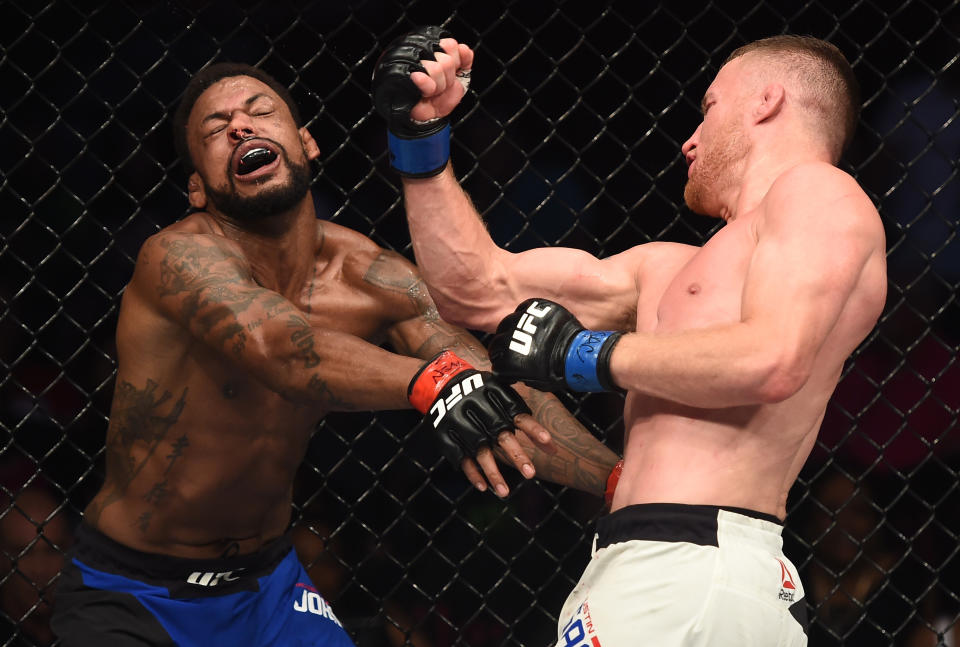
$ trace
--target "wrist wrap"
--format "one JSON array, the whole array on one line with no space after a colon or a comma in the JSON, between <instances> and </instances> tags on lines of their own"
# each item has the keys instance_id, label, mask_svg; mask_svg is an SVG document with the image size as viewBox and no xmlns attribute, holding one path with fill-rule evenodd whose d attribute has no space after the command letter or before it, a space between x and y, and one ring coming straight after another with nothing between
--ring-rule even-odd
<instances>
[{"instance_id":1,"label":"wrist wrap","mask_svg":"<svg viewBox=\"0 0 960 647\"><path fill-rule=\"evenodd\" d=\"M609 360L612 350L624 333L617 331L597 331L583 330L574 337L568 349L564 366L564 374L568 386L575 391L588 392L614 391L618 389L612 381L609 371Z\"/></svg>"},{"instance_id":2,"label":"wrist wrap","mask_svg":"<svg viewBox=\"0 0 960 647\"><path fill-rule=\"evenodd\" d=\"M453 377L464 371L474 369L471 365L457 356L448 349L440 353L422 367L412 378L408 387L408 399L416 410L421 413L426 414L442 390Z\"/></svg>"},{"instance_id":3,"label":"wrist wrap","mask_svg":"<svg viewBox=\"0 0 960 647\"><path fill-rule=\"evenodd\" d=\"M426 136L401 137L392 131L388 131L388 142L391 166L404 175L410 177L430 177L438 174L446 167L450 154L450 126L448 122L438 131Z\"/></svg>"}]
</instances>

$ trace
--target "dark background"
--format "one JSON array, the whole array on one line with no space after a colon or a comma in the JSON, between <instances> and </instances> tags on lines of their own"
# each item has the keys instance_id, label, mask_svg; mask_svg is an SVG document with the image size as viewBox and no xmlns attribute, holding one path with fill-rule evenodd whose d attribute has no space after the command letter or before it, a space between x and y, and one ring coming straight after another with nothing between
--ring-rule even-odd
<instances>
[{"instance_id":1,"label":"dark background","mask_svg":"<svg viewBox=\"0 0 960 647\"><path fill-rule=\"evenodd\" d=\"M102 480L102 449L113 383L115 314L137 250L146 236L186 214L185 176L175 161L169 118L189 77L207 62L232 59L261 66L290 87L323 154L315 168L314 194L320 213L412 258L396 177L386 165L384 125L371 109L369 83L375 58L390 39L417 25L442 23L477 52L471 94L454 116L453 164L499 242L515 250L546 244L574 246L605 256L654 239L699 243L718 225L681 206L685 170L679 147L699 123L699 100L728 52L747 41L779 33L811 34L835 42L852 62L863 89L862 126L841 166L858 178L884 218L888 240L889 294L882 320L851 360L827 413L819 441L791 495L785 540L787 554L800 567L813 617L810 645L936 645L956 626L958 611L958 444L960 310L955 296L960 279L958 125L960 8L955 0L658 3L638 1L500 2L156 2L7 0L0 3L0 419L0 641L5 645L45 644L47 604L73 523ZM298 546L320 588L362 646L379 644L544 646L552 642L557 611L586 561L598 500L548 484L521 484L506 502L475 493L412 428L418 419L408 411L329 416L315 434L297 485ZM564 399L594 433L619 450L623 434L619 397L607 394Z\"/></svg>"}]
</instances>

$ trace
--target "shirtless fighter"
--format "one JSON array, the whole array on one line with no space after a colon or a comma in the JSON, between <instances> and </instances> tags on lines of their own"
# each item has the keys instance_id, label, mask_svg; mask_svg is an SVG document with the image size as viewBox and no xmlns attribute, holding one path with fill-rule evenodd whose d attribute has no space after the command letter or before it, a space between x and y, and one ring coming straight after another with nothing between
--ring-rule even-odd
<instances>
[{"instance_id":1,"label":"shirtless fighter","mask_svg":"<svg viewBox=\"0 0 960 647\"><path fill-rule=\"evenodd\" d=\"M188 193L195 213L150 237L143 245L122 302L117 331L118 372L106 444L106 481L87 509L59 589L52 626L64 645L307 645L346 646L351 641L298 562L286 532L290 521L293 479L316 423L330 410L418 408L447 458L485 473L500 495L506 488L489 449L495 445L528 477L533 474L531 459L512 432L516 426L547 445L523 440L533 456L554 450L542 473L565 482L559 469L575 443L584 473L565 483L600 494L616 457L570 419L558 402L529 393L540 420L553 419L554 444L513 389L470 366L484 366L483 349L474 337L441 321L413 265L354 231L317 219L310 191L309 162L320 154L286 89L261 71L243 65L221 64L205 68L189 83L174 121L174 134L189 175ZM396 354L378 347L389 342Z\"/></svg>"},{"instance_id":2,"label":"shirtless fighter","mask_svg":"<svg viewBox=\"0 0 960 647\"><path fill-rule=\"evenodd\" d=\"M693 211L723 219L726 225L701 247L654 241L602 260L575 249L541 248L514 254L497 247L457 181L446 157L447 116L462 97L475 54L435 27L411 35L382 55L374 77L374 104L389 121L392 164L402 173L408 219L418 263L442 317L466 327L497 331L490 348L495 375L544 389L625 390L625 456L610 515L599 520L592 559L560 613L558 646L805 646L803 590L793 564L783 555L781 533L788 492L810 451L846 359L872 329L883 307L886 287L884 231L878 213L856 181L835 166L853 133L858 113L857 87L850 65L834 45L809 37L779 36L755 42L732 52L702 99L703 121L681 148L689 167L684 199Z\"/></svg>"}]
</instances>

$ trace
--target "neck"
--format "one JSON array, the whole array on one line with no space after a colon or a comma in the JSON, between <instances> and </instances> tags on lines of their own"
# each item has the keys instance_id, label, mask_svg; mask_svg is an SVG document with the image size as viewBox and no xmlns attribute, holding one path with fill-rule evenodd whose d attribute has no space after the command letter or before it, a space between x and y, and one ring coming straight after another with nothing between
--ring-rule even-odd
<instances>
[{"instance_id":1,"label":"neck","mask_svg":"<svg viewBox=\"0 0 960 647\"><path fill-rule=\"evenodd\" d=\"M725 221L732 221L738 216L756 209L764 198L775 180L790 169L802 164L816 162L833 163L828 152L812 149L808 141L788 142L781 141L775 146L754 146L745 160L743 171L739 181L722 203L721 216Z\"/></svg>"},{"instance_id":2,"label":"neck","mask_svg":"<svg viewBox=\"0 0 960 647\"><path fill-rule=\"evenodd\" d=\"M312 200L309 194L291 210L254 222L239 221L219 213L211 213L221 227L225 236L239 244L252 268L254 277L259 285L286 295L298 292L301 283L312 273L318 242L318 226Z\"/></svg>"}]
</instances>

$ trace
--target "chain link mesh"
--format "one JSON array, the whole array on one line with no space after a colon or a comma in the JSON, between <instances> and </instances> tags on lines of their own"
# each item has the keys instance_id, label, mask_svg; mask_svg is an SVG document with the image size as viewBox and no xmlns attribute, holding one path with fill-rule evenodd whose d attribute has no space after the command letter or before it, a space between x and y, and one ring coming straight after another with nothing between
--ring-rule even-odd
<instances>
[{"instance_id":1,"label":"chain link mesh","mask_svg":"<svg viewBox=\"0 0 960 647\"><path fill-rule=\"evenodd\" d=\"M956 0L654 3L650 2L399 2L148 2L144 0L10 0L0 3L0 301L0 604L2 645L47 644L50 601L73 525L103 478L103 445L114 375L114 332L120 295L143 239L186 213L185 177L175 161L169 118L190 75L211 60L236 60L259 65L290 87L323 153L313 187L323 215L412 257L396 178L386 165L384 125L372 111L368 83L376 56L391 38L417 25L441 22L478 52L471 94L456 114L452 155L455 166L498 242L513 249L556 243L606 256L654 239L701 243L717 224L681 207L685 170L679 146L699 121L699 100L727 53L744 42L778 33L809 33L835 42L853 63L865 98L861 127L844 164L879 207L888 235L889 297L879 325L852 357L827 412L819 440L789 499L785 550L801 570L811 608L811 645L960 645L958 441L960 311L956 297L960 271L958 154L960 9ZM297 546L315 581L362 647L370 645L548 645L560 606L585 564L599 501L549 484L518 483L507 501L472 492L464 478L443 464L428 439L410 433L416 419L407 412L331 415L317 428L296 485ZM620 450L623 424L606 394L563 400L595 434Z\"/></svg>"}]
</instances>

